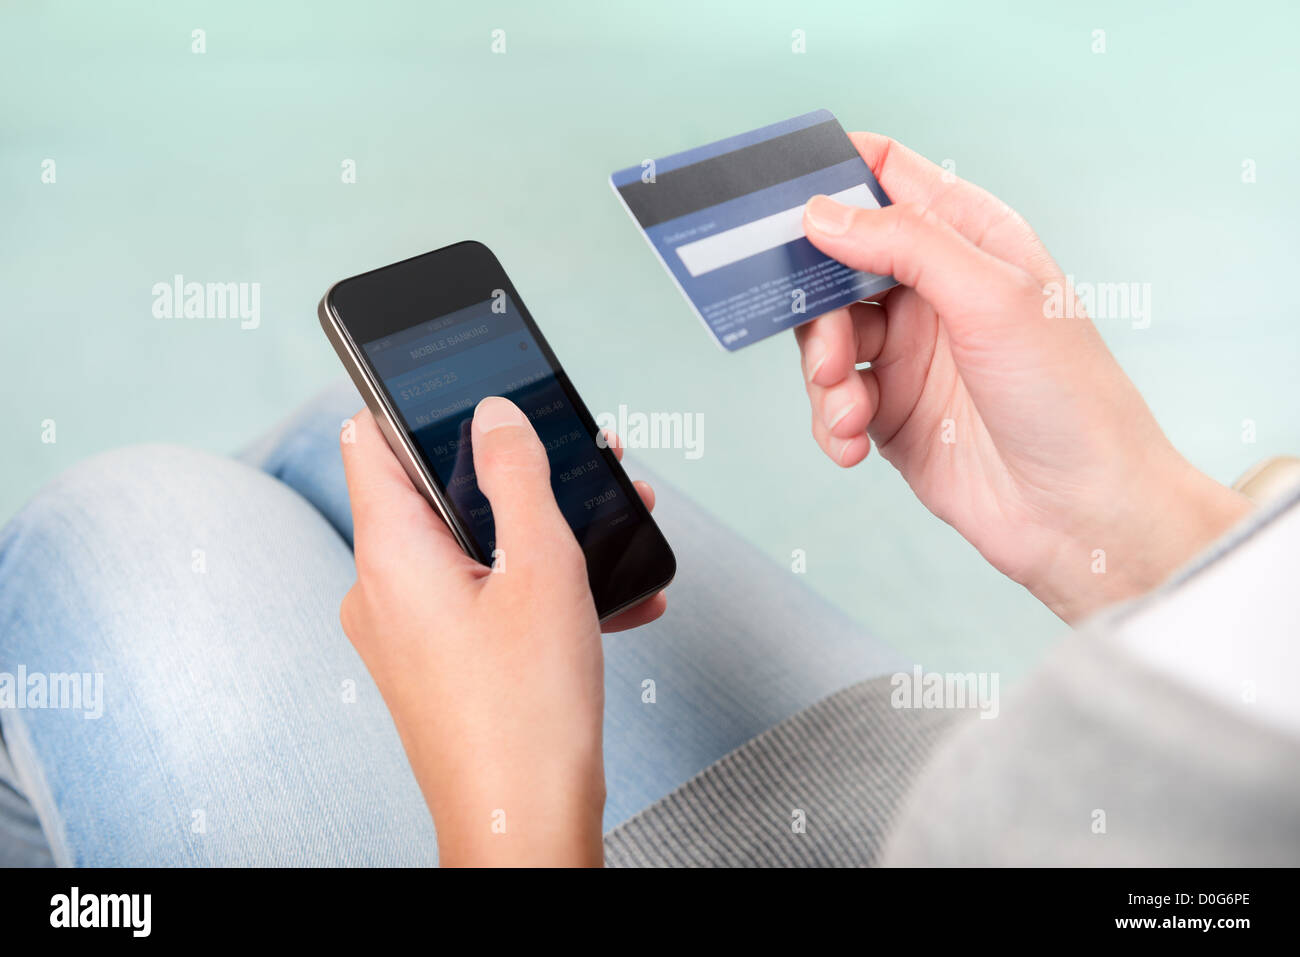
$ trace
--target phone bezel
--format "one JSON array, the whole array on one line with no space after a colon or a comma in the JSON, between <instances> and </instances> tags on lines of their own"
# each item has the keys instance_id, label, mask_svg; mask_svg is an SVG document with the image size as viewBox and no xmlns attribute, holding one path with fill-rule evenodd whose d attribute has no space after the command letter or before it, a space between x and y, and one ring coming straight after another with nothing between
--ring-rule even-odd
<instances>
[{"instance_id":1,"label":"phone bezel","mask_svg":"<svg viewBox=\"0 0 1300 957\"><path fill-rule=\"evenodd\" d=\"M420 448L361 345L490 298L495 289L505 289L588 434L631 507L634 519L582 543L599 618L606 619L644 600L668 585L675 573L676 562L670 547L612 450L595 441L600 430L496 256L481 242L467 240L341 280L329 288L318 307L321 324L412 482L444 520L464 550L482 564L491 565ZM640 570L629 579L628 568Z\"/></svg>"}]
</instances>

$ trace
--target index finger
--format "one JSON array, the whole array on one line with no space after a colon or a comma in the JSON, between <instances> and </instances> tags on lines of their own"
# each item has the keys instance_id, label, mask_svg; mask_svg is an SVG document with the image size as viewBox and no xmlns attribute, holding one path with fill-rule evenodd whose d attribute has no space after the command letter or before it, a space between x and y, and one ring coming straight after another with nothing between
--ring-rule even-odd
<instances>
[{"instance_id":1,"label":"index finger","mask_svg":"<svg viewBox=\"0 0 1300 957\"><path fill-rule=\"evenodd\" d=\"M916 204L933 212L982 250L1023 269L1044 283L1057 277L1059 270L1028 223L1006 203L987 191L943 168L889 137L869 132L854 132L849 137L891 200L898 204Z\"/></svg>"},{"instance_id":2,"label":"index finger","mask_svg":"<svg viewBox=\"0 0 1300 957\"><path fill-rule=\"evenodd\" d=\"M854 132L847 135L892 201L896 203L915 203L927 205L941 187L949 184L943 181L944 170L924 157L889 137L871 132Z\"/></svg>"},{"instance_id":3,"label":"index finger","mask_svg":"<svg viewBox=\"0 0 1300 957\"><path fill-rule=\"evenodd\" d=\"M340 443L354 524L354 550L359 566L397 551L396 543L412 536L420 536L435 552L437 558L448 562L468 558L443 520L416 489L384 437L370 411L364 409L351 419L351 432L345 427Z\"/></svg>"}]
</instances>

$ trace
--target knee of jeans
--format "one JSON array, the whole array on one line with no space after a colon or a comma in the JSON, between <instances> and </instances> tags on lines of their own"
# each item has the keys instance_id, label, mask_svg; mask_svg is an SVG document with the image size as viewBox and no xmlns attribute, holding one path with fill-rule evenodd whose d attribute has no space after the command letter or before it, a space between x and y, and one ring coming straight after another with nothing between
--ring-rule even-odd
<instances>
[{"instance_id":1,"label":"knee of jeans","mask_svg":"<svg viewBox=\"0 0 1300 957\"><path fill-rule=\"evenodd\" d=\"M201 451L165 445L145 445L110 451L85 460L46 485L0 531L0 665L27 639L49 640L54 635L63 651L102 638L104 624L114 624L113 634L174 631L179 642L185 623L178 619L197 606L217 608L239 590L252 543L289 548L291 524L285 514L315 516L309 506L290 489L246 465Z\"/></svg>"},{"instance_id":2,"label":"knee of jeans","mask_svg":"<svg viewBox=\"0 0 1300 957\"><path fill-rule=\"evenodd\" d=\"M62 561L77 564L89 546L117 541L123 532L131 532L130 539L144 538L180 524L177 511L190 511L192 502L230 478L225 460L196 450L166 445L140 445L109 451L83 460L48 483L5 525L0 537L0 566L7 575L15 572L17 562L51 557L54 551Z\"/></svg>"},{"instance_id":3,"label":"knee of jeans","mask_svg":"<svg viewBox=\"0 0 1300 957\"><path fill-rule=\"evenodd\" d=\"M0 672L43 678L49 694L3 714L21 747L32 803L48 810L41 823L63 820L71 860L90 846L112 846L110 860L135 859L124 846L186 858L191 808L220 808L234 819L240 795L222 785L223 770L271 766L264 757L285 744L276 732L297 719L300 698L332 692L336 680L365 681L338 624L338 602L353 579L350 554L327 522L297 492L247 464L185 448L137 446L88 459L45 486L0 532ZM135 802L162 817L154 822L148 812L105 816L106 794Z\"/></svg>"},{"instance_id":4,"label":"knee of jeans","mask_svg":"<svg viewBox=\"0 0 1300 957\"><path fill-rule=\"evenodd\" d=\"M211 484L220 480L222 470L216 458L188 449L157 444L113 450L84 460L49 482L0 530L0 618L25 626L32 614L48 619L67 603L87 604L111 594L108 588L127 554L139 558L147 542L160 554L178 547L189 523L180 518L181 495L202 496Z\"/></svg>"}]
</instances>

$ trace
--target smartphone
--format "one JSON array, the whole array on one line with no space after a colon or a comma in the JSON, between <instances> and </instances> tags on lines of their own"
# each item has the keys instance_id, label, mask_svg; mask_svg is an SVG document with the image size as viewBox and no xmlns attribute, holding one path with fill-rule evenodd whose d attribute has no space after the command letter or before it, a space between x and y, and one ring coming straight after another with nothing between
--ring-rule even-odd
<instances>
[{"instance_id":1,"label":"smartphone","mask_svg":"<svg viewBox=\"0 0 1300 957\"><path fill-rule=\"evenodd\" d=\"M470 427L476 405L487 396L507 397L526 414L547 450L555 499L583 549L597 613L604 620L655 594L671 581L677 564L669 545L607 443L599 440L597 426L494 254L481 242L465 241L337 282L323 296L318 311L321 325L413 484L439 513L468 554L485 565L493 565L496 548L493 514L474 474Z\"/></svg>"}]
</instances>

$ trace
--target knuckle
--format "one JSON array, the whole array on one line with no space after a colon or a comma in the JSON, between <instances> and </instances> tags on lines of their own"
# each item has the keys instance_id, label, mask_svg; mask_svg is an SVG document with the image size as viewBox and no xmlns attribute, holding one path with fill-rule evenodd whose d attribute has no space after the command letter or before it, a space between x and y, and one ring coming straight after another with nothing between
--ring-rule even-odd
<instances>
[{"instance_id":1,"label":"knuckle","mask_svg":"<svg viewBox=\"0 0 1300 957\"><path fill-rule=\"evenodd\" d=\"M1025 270L1015 269L1008 280L1008 297L1012 304L1033 304L1036 308L1041 304L1043 297L1043 285Z\"/></svg>"},{"instance_id":2,"label":"knuckle","mask_svg":"<svg viewBox=\"0 0 1300 957\"><path fill-rule=\"evenodd\" d=\"M359 623L360 610L357 605L361 600L358 592L359 584L353 586L344 596L340 604L339 615L341 624L345 634L352 638L359 630Z\"/></svg>"},{"instance_id":3,"label":"knuckle","mask_svg":"<svg viewBox=\"0 0 1300 957\"><path fill-rule=\"evenodd\" d=\"M566 541L558 535L544 545L530 547L521 551L517 545L510 556L507 574L501 577L506 580L512 592L532 596L569 594L575 585L587 586L585 554L570 533Z\"/></svg>"},{"instance_id":4,"label":"knuckle","mask_svg":"<svg viewBox=\"0 0 1300 957\"><path fill-rule=\"evenodd\" d=\"M476 461L476 469L490 473L504 473L512 475L528 475L549 467L545 452L539 441L528 435L512 436L503 441L485 443L482 461Z\"/></svg>"},{"instance_id":5,"label":"knuckle","mask_svg":"<svg viewBox=\"0 0 1300 957\"><path fill-rule=\"evenodd\" d=\"M944 225L942 218L929 207L920 203L910 202L899 205L898 217L896 221L899 229L914 234L941 229Z\"/></svg>"},{"instance_id":6,"label":"knuckle","mask_svg":"<svg viewBox=\"0 0 1300 957\"><path fill-rule=\"evenodd\" d=\"M911 226L920 225L928 209L922 204L914 202L906 202L896 205L898 219L904 223Z\"/></svg>"},{"instance_id":7,"label":"knuckle","mask_svg":"<svg viewBox=\"0 0 1300 957\"><path fill-rule=\"evenodd\" d=\"M935 230L943 227L944 222L940 216L929 206L918 206L917 210L914 214L914 225L925 230Z\"/></svg>"}]
</instances>

